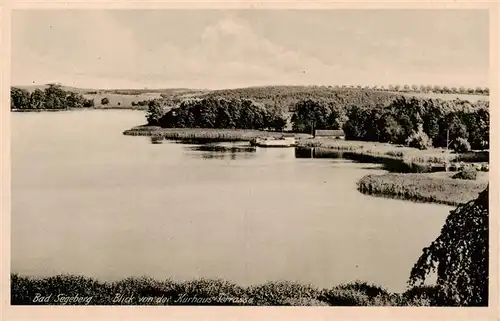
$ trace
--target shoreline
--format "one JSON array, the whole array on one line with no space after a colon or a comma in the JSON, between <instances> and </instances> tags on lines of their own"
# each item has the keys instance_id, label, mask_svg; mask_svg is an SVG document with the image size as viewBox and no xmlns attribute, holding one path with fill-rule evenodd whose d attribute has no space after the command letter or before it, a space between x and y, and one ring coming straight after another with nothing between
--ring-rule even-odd
<instances>
[{"instance_id":1,"label":"shoreline","mask_svg":"<svg viewBox=\"0 0 500 321\"><path fill-rule=\"evenodd\" d=\"M146 111L147 107L117 106L111 106L107 107L103 106L101 107L89 107L73 108L51 109L11 109L10 111L15 113L22 112L56 112L65 111L86 110L127 110Z\"/></svg>"},{"instance_id":2,"label":"shoreline","mask_svg":"<svg viewBox=\"0 0 500 321\"><path fill-rule=\"evenodd\" d=\"M485 189L488 184L488 180L468 180L454 179L447 177L439 177L434 174L441 174L443 173L423 174L403 174L388 173L380 175L374 174L367 175L358 180L357 185L358 191L364 194L379 197L405 200L420 203L428 203L441 204L451 206L456 206L465 203L478 197L479 193Z\"/></svg>"},{"instance_id":3,"label":"shoreline","mask_svg":"<svg viewBox=\"0 0 500 321\"><path fill-rule=\"evenodd\" d=\"M200 278L184 281L160 280L149 277L130 277L115 281L100 281L94 278L69 274L46 277L32 277L11 273L11 305L196 305L237 306L441 306L439 299L439 289L436 285L412 287L401 293L392 293L380 286L360 281L348 282L329 288L321 288L303 283L291 281L269 281L262 284L243 286L221 279L212 279Z\"/></svg>"},{"instance_id":4,"label":"shoreline","mask_svg":"<svg viewBox=\"0 0 500 321\"><path fill-rule=\"evenodd\" d=\"M167 140L196 141L230 142L241 141L247 141L264 136L269 137L277 137L284 136L289 137L293 136L308 137L311 135L303 134L298 134L287 132L277 132L249 129L231 129L179 128L164 128L156 126L140 125L123 131L123 135L130 136L149 136L162 138Z\"/></svg>"}]
</instances>

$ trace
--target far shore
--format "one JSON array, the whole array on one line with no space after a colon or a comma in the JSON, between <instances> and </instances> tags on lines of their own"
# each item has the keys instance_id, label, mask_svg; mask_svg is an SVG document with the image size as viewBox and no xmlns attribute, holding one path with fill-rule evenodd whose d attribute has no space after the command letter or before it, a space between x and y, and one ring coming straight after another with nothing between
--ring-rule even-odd
<instances>
[{"instance_id":1,"label":"far shore","mask_svg":"<svg viewBox=\"0 0 500 321\"><path fill-rule=\"evenodd\" d=\"M147 110L147 106L95 106L93 107L72 108L50 109L35 109L31 108L25 109L11 109L11 112L56 112L65 111L88 110L135 110L142 111Z\"/></svg>"}]
</instances>

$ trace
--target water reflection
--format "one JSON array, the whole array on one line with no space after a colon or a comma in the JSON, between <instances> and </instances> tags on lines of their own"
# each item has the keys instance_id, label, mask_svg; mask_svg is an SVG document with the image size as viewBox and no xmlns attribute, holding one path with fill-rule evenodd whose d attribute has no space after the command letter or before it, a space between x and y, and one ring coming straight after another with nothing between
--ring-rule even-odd
<instances>
[{"instance_id":1,"label":"water reflection","mask_svg":"<svg viewBox=\"0 0 500 321\"><path fill-rule=\"evenodd\" d=\"M254 152L256 151L256 147L251 146L247 145L231 145L229 146L220 144L207 144L205 145L201 145L193 147L190 147L190 150L204 151L213 152L229 153L248 152Z\"/></svg>"},{"instance_id":2,"label":"water reflection","mask_svg":"<svg viewBox=\"0 0 500 321\"><path fill-rule=\"evenodd\" d=\"M152 144L162 144L164 140L164 136L160 135L154 135L150 137L150 140Z\"/></svg>"},{"instance_id":3,"label":"water reflection","mask_svg":"<svg viewBox=\"0 0 500 321\"><path fill-rule=\"evenodd\" d=\"M196 157L200 157L204 159L218 159L222 160L227 159L233 160L240 159L249 159L255 156L256 147L251 146L247 143L210 143L208 144L204 144L186 147L185 149L194 153L189 153Z\"/></svg>"},{"instance_id":4,"label":"water reflection","mask_svg":"<svg viewBox=\"0 0 500 321\"><path fill-rule=\"evenodd\" d=\"M295 150L295 158L344 158L343 152L341 151L324 148L318 148L300 147L296 147Z\"/></svg>"}]
</instances>

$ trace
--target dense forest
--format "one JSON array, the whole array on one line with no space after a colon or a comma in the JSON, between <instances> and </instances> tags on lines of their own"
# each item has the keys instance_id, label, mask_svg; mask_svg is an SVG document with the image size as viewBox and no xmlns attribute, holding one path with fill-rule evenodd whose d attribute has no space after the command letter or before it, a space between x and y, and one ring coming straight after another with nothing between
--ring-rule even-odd
<instances>
[{"instance_id":1,"label":"dense forest","mask_svg":"<svg viewBox=\"0 0 500 321\"><path fill-rule=\"evenodd\" d=\"M61 86L55 84L51 84L43 90L36 88L31 94L28 90L12 87L11 90L11 110L42 109L49 109L54 110L74 108L93 107L94 103L93 99L85 99L83 95L77 92L64 90Z\"/></svg>"},{"instance_id":2,"label":"dense forest","mask_svg":"<svg viewBox=\"0 0 500 321\"><path fill-rule=\"evenodd\" d=\"M150 125L158 125L162 127L191 128L224 128L257 129L282 130L286 123L286 116L280 108L276 106L269 106L247 99L236 99L213 98L189 99L180 103L178 107L173 108L163 115L163 108L159 101L150 101L147 118Z\"/></svg>"},{"instance_id":3,"label":"dense forest","mask_svg":"<svg viewBox=\"0 0 500 321\"><path fill-rule=\"evenodd\" d=\"M148 124L166 127L181 127L227 128L250 129L263 129L282 130L287 122L288 114L296 110L305 100L326 101L340 108L350 104L359 106L364 109L387 105L398 96L394 94L353 89L339 90L333 90L325 87L285 86L274 86L270 87L257 87L229 90L222 90L199 94L194 97L183 99L165 98L163 102L155 101L150 102L147 118ZM161 105L176 106L164 115L166 109L161 108Z\"/></svg>"},{"instance_id":4,"label":"dense forest","mask_svg":"<svg viewBox=\"0 0 500 321\"><path fill-rule=\"evenodd\" d=\"M387 105L381 105L371 108L349 103L343 105L333 101L323 101L307 100L298 102L292 119L294 131L311 133L312 129L343 129L347 139L404 144L423 149L430 147L444 147L448 144L457 149L487 149L489 145L489 102L485 101L470 102L461 100L446 101L438 99L428 99L400 96Z\"/></svg>"}]
</instances>

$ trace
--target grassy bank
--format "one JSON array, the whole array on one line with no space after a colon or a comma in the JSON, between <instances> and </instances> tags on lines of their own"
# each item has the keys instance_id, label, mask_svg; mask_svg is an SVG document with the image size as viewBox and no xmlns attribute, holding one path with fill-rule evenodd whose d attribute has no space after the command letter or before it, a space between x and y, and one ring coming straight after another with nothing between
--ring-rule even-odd
<instances>
[{"instance_id":1,"label":"grassy bank","mask_svg":"<svg viewBox=\"0 0 500 321\"><path fill-rule=\"evenodd\" d=\"M381 175L367 175L358 181L358 190L364 194L422 202L437 203L455 206L469 201L476 198L488 185L488 177L486 173L482 174L479 180L475 181L452 179L449 173L415 174L403 174L390 173Z\"/></svg>"},{"instance_id":2,"label":"grassy bank","mask_svg":"<svg viewBox=\"0 0 500 321\"><path fill-rule=\"evenodd\" d=\"M270 137L291 136L307 137L311 135L305 135L303 134L297 135L290 133L242 129L215 129L193 128L163 128L156 126L145 126L138 126L124 131L123 134L133 136L148 136L163 137L170 140L195 141L210 141L214 142L219 141L249 141L255 138L266 136Z\"/></svg>"},{"instance_id":3,"label":"grassy bank","mask_svg":"<svg viewBox=\"0 0 500 321\"><path fill-rule=\"evenodd\" d=\"M18 305L205 305L276 306L423 306L441 305L438 298L438 288L429 286L412 288L404 293L390 293L386 290L378 286L359 281L340 285L329 289L321 289L308 285L288 281L270 282L260 285L245 287L219 279L199 279L190 281L176 282L169 280L161 281L146 277L136 278L129 278L115 282L103 282L87 277L68 275L60 275L52 277L38 278L28 277L11 274L11 305Z\"/></svg>"},{"instance_id":4,"label":"grassy bank","mask_svg":"<svg viewBox=\"0 0 500 321\"><path fill-rule=\"evenodd\" d=\"M457 154L453 153L449 150L438 148L432 148L425 150L421 150L405 146L386 143L341 140L322 138L316 138L312 139L299 139L296 145L300 148L314 148L314 153L320 157L324 158L333 157L341 157L358 161L384 164L387 170L394 172L411 172L420 173L444 171L446 162L450 165L448 170L457 171L468 165L465 163L474 163L478 170L489 171L489 151L476 151Z\"/></svg>"},{"instance_id":5,"label":"grassy bank","mask_svg":"<svg viewBox=\"0 0 500 321\"><path fill-rule=\"evenodd\" d=\"M313 139L305 139L298 141L298 147L312 147L344 151L359 152L367 155L380 156L390 156L416 162L441 163L445 162L447 160L451 161L456 156L450 152L443 149L433 148L425 150L421 150L407 146L384 143L365 141L360 141L344 140L325 138L315 138Z\"/></svg>"}]
</instances>

